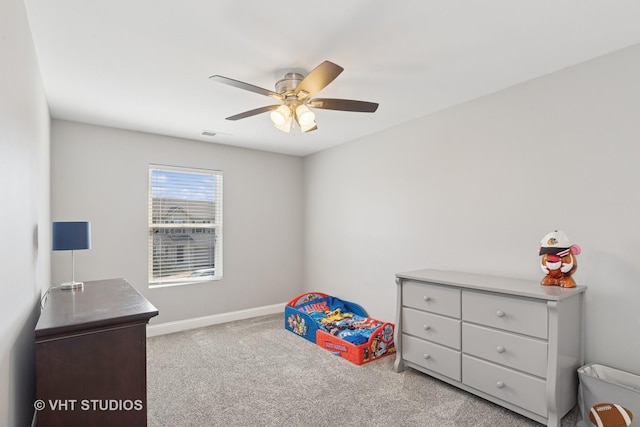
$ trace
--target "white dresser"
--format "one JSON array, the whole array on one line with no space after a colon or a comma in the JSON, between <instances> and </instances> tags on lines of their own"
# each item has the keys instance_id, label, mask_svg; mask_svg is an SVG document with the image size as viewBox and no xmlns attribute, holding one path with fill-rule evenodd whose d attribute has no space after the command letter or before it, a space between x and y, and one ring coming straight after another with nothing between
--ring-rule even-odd
<instances>
[{"instance_id":1,"label":"white dresser","mask_svg":"<svg viewBox=\"0 0 640 427\"><path fill-rule=\"evenodd\" d=\"M577 370L583 363L583 339L584 293L587 287L566 288L541 286L537 281L435 270L421 270L396 274L398 294L397 317L395 333L396 352L395 371L400 372L407 366L425 373L549 426L559 426L561 418L575 406L578 386Z\"/></svg>"}]
</instances>

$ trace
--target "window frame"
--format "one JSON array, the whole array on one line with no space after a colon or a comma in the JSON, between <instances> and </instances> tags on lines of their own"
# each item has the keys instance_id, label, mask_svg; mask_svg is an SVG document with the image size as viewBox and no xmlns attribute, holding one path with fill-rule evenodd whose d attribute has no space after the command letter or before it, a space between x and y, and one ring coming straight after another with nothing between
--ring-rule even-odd
<instances>
[{"instance_id":1,"label":"window frame","mask_svg":"<svg viewBox=\"0 0 640 427\"><path fill-rule=\"evenodd\" d=\"M176 286L223 280L223 173L219 170L158 164L149 164L148 171L148 227L147 232L148 268L147 277L149 288ZM180 221L172 222L167 211L158 214L158 204L166 208L167 201L179 200L178 204L167 209L178 211L184 216L190 216L193 212L189 210L189 202L202 205L203 201L196 198L182 197L174 197L154 198L154 194L163 190L158 181L154 181L154 171L170 174L193 175L194 182L202 183L202 179L214 177L214 185L206 190L213 192L212 206L205 210L210 217L203 217L202 221L186 222ZM162 268L154 267L156 261L161 264L162 258L171 248L163 243L158 244L156 238L159 230L163 230L162 235L187 235L186 240L191 241L194 234L212 234L213 241L205 239L213 252L213 267L177 270L175 276L180 276L162 278L154 273L158 271L163 272ZM178 190L185 194L191 191L195 192L198 187L181 187L174 182L171 186L164 188L165 191ZM176 243L175 248L176 264L179 252L184 262L185 247ZM214 275L206 275L208 268L214 268ZM175 265L166 269L165 273L176 269ZM166 220L158 222L153 220L164 216ZM194 208L200 214L203 210ZM156 199L156 206L154 209L154 199ZM197 275L198 271L205 274Z\"/></svg>"}]
</instances>

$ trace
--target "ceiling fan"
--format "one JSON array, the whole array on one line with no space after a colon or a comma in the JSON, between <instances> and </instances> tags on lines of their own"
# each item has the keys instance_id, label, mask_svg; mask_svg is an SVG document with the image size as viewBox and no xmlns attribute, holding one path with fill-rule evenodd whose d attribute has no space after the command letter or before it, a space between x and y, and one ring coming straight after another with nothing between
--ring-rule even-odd
<instances>
[{"instance_id":1,"label":"ceiling fan","mask_svg":"<svg viewBox=\"0 0 640 427\"><path fill-rule=\"evenodd\" d=\"M314 112L308 107L314 108L345 111L374 113L378 107L377 103L345 99L317 98L311 98L333 81L344 69L329 61L324 61L305 76L295 72L286 73L283 78L275 84L275 91L273 91L219 75L212 75L210 79L225 84L274 98L281 104L270 105L251 110L225 118L234 121L267 112L271 112L270 116L276 128L289 133L295 120L302 132L309 132L317 129Z\"/></svg>"}]
</instances>

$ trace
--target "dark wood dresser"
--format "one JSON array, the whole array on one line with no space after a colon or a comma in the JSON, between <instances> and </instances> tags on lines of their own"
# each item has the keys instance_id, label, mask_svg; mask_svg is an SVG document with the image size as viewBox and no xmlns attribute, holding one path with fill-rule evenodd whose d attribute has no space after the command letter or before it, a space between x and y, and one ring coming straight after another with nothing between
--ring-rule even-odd
<instances>
[{"instance_id":1,"label":"dark wood dresser","mask_svg":"<svg viewBox=\"0 0 640 427\"><path fill-rule=\"evenodd\" d=\"M83 291L52 289L35 328L36 358L37 425L41 427L58 426L147 426L146 375L146 325L150 318L158 314L158 310L122 278L85 282Z\"/></svg>"}]
</instances>

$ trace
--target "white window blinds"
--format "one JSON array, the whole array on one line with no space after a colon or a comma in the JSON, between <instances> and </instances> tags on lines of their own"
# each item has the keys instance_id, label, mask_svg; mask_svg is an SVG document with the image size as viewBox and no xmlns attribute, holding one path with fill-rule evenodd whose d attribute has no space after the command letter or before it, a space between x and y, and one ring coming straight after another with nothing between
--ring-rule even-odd
<instances>
[{"instance_id":1,"label":"white window blinds","mask_svg":"<svg viewBox=\"0 0 640 427\"><path fill-rule=\"evenodd\" d=\"M150 285L179 284L220 279L222 274L222 173L217 171L154 165L149 166L149 281Z\"/></svg>"}]
</instances>

